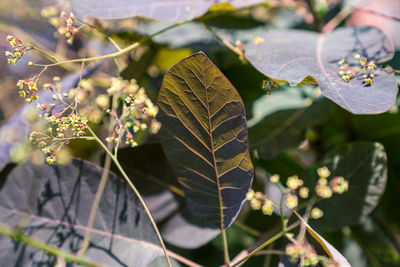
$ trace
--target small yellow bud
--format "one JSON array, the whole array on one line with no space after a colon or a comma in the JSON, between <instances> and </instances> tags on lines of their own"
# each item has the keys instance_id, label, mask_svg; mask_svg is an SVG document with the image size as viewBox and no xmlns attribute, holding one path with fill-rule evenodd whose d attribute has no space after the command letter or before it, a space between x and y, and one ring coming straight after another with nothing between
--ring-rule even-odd
<instances>
[{"instance_id":1,"label":"small yellow bud","mask_svg":"<svg viewBox=\"0 0 400 267\"><path fill-rule=\"evenodd\" d=\"M287 194L285 199L285 203L288 208L293 209L297 207L298 203L298 197L296 195L292 194L288 193L290 194Z\"/></svg>"},{"instance_id":2,"label":"small yellow bud","mask_svg":"<svg viewBox=\"0 0 400 267\"><path fill-rule=\"evenodd\" d=\"M250 201L251 200L255 197L255 191L253 190L249 190L251 191L248 191L246 195L246 199Z\"/></svg>"},{"instance_id":3,"label":"small yellow bud","mask_svg":"<svg viewBox=\"0 0 400 267\"><path fill-rule=\"evenodd\" d=\"M262 205L261 209L264 215L272 215L274 210L273 203L273 202L269 200L265 200L264 204Z\"/></svg>"},{"instance_id":4,"label":"small yellow bud","mask_svg":"<svg viewBox=\"0 0 400 267\"><path fill-rule=\"evenodd\" d=\"M264 42L264 39L262 37L258 36L257 36L253 39L253 43L256 45L258 45Z\"/></svg>"},{"instance_id":5,"label":"small yellow bud","mask_svg":"<svg viewBox=\"0 0 400 267\"><path fill-rule=\"evenodd\" d=\"M269 178L271 182L272 183L276 184L277 183L280 181L280 176L277 174L272 175L270 178Z\"/></svg>"},{"instance_id":6,"label":"small yellow bud","mask_svg":"<svg viewBox=\"0 0 400 267\"><path fill-rule=\"evenodd\" d=\"M28 64L29 66L33 66L33 62L31 61L29 61Z\"/></svg>"},{"instance_id":7,"label":"small yellow bud","mask_svg":"<svg viewBox=\"0 0 400 267\"><path fill-rule=\"evenodd\" d=\"M318 176L322 178L328 178L330 175L331 174L329 170L326 166L325 166L318 168L317 171Z\"/></svg>"},{"instance_id":8,"label":"small yellow bud","mask_svg":"<svg viewBox=\"0 0 400 267\"><path fill-rule=\"evenodd\" d=\"M322 217L323 215L323 211L320 209L316 207L312 209L310 214L312 219L318 219Z\"/></svg>"},{"instance_id":9,"label":"small yellow bud","mask_svg":"<svg viewBox=\"0 0 400 267\"><path fill-rule=\"evenodd\" d=\"M349 82L350 80L350 76L346 75L343 75L342 78L345 82Z\"/></svg>"},{"instance_id":10,"label":"small yellow bud","mask_svg":"<svg viewBox=\"0 0 400 267\"><path fill-rule=\"evenodd\" d=\"M309 194L309 188L308 188L304 186L300 188L299 191L299 196L304 199L308 198Z\"/></svg>"},{"instance_id":11,"label":"small yellow bud","mask_svg":"<svg viewBox=\"0 0 400 267\"><path fill-rule=\"evenodd\" d=\"M345 59L341 59L338 63L339 65L343 65L345 61L343 60Z\"/></svg>"},{"instance_id":12,"label":"small yellow bud","mask_svg":"<svg viewBox=\"0 0 400 267\"><path fill-rule=\"evenodd\" d=\"M372 83L372 79L370 78L366 78L365 81L366 86L367 85L371 85Z\"/></svg>"},{"instance_id":13,"label":"small yellow bud","mask_svg":"<svg viewBox=\"0 0 400 267\"><path fill-rule=\"evenodd\" d=\"M362 57L358 54L357 54L353 57L356 59L360 59Z\"/></svg>"}]
</instances>

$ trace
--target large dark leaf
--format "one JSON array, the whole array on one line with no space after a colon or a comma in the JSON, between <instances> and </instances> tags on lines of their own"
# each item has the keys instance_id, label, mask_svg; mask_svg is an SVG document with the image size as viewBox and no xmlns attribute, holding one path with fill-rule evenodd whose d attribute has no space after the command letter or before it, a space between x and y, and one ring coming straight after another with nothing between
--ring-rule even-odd
<instances>
[{"instance_id":1,"label":"large dark leaf","mask_svg":"<svg viewBox=\"0 0 400 267\"><path fill-rule=\"evenodd\" d=\"M85 233L91 205L94 199L102 169L82 160L74 160L70 165L62 167L43 166L37 167L28 164L20 165L1 176L0 205L0 221L14 228L23 217L27 219L24 233L47 243L76 253L80 248ZM90 244L86 254L87 258L106 266L147 266L159 257L163 257L163 253L148 218L139 201L130 189L111 173L100 204L90 240ZM0 241L2 265L9 266L52 266L57 262L54 257L25 245L19 244L5 237L0 237ZM158 266L166 265L165 258Z\"/></svg>"},{"instance_id":2,"label":"large dark leaf","mask_svg":"<svg viewBox=\"0 0 400 267\"><path fill-rule=\"evenodd\" d=\"M207 225L216 227L222 225L227 228L233 223L239 212L251 183L253 175L253 169L248 150L245 111L242 100L236 90L217 67L202 53L197 53L183 60L170 69L165 75L158 99L160 110L159 119L162 123L161 136L162 145L178 180L185 192L185 197L188 208L194 217Z\"/></svg>"},{"instance_id":3,"label":"large dark leaf","mask_svg":"<svg viewBox=\"0 0 400 267\"><path fill-rule=\"evenodd\" d=\"M83 1L77 0L72 0L72 4L73 8L78 14L85 15L108 19L117 19L138 16L143 16L167 22L178 22L192 19L202 15L208 11L209 7L215 3L224 2L229 3L236 7L244 7L262 2L265 0L227 0L223 1L213 0L132 0L128 1L124 0L87 0Z\"/></svg>"},{"instance_id":4,"label":"large dark leaf","mask_svg":"<svg viewBox=\"0 0 400 267\"><path fill-rule=\"evenodd\" d=\"M292 30L270 31L259 35L265 41L260 44L251 43L247 45L245 52L246 58L260 71L271 78L288 82L292 85L317 82L321 88L322 94L329 98L339 105L353 113L360 114L371 114L385 112L394 105L398 89L394 75L385 70L377 70L372 86L365 86L361 79L356 78L348 82L343 81L338 73L339 69L338 62L342 59L355 62L354 55L358 54L377 63L389 60L393 57L394 50L391 41L383 32L375 28L367 27L344 27L326 35L302 30Z\"/></svg>"},{"instance_id":5,"label":"large dark leaf","mask_svg":"<svg viewBox=\"0 0 400 267\"><path fill-rule=\"evenodd\" d=\"M359 244L363 250L366 257L365 258L370 262L370 266L378 266L391 267L400 266L400 260L399 247L395 247L397 242L395 237L395 233L390 230L386 225L382 229L371 218L367 218L363 224L358 225L351 228L351 235ZM375 217L376 213L371 216Z\"/></svg>"},{"instance_id":6,"label":"large dark leaf","mask_svg":"<svg viewBox=\"0 0 400 267\"><path fill-rule=\"evenodd\" d=\"M216 237L220 232L220 230L213 228L209 228L196 225L190 222L186 219L179 213L177 213L167 221L165 225L162 228L162 235L165 241L177 247L187 249L195 249L202 246L206 244Z\"/></svg>"},{"instance_id":7,"label":"large dark leaf","mask_svg":"<svg viewBox=\"0 0 400 267\"><path fill-rule=\"evenodd\" d=\"M342 176L349 181L349 190L341 195L335 195L331 198L322 200L316 205L323 210L324 216L311 224L317 229L330 230L337 230L345 226L358 223L378 205L379 200L385 189L387 178L387 160L385 151L382 145L378 143L366 142L357 142L342 147L332 152L325 161L323 165L327 166L331 170L332 176Z\"/></svg>"},{"instance_id":8,"label":"large dark leaf","mask_svg":"<svg viewBox=\"0 0 400 267\"><path fill-rule=\"evenodd\" d=\"M249 129L250 143L251 147L256 149L263 158L268 159L272 158L281 152L288 149L297 147L301 141L305 139L305 131L306 129L324 121L327 119L333 106L329 100L324 99L320 99L307 108L283 110L274 113L266 117L258 123Z\"/></svg>"}]
</instances>

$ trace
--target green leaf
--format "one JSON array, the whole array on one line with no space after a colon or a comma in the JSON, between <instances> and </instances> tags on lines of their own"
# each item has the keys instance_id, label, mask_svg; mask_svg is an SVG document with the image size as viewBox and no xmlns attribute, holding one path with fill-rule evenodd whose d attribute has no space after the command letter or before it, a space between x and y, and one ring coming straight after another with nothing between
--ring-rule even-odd
<instances>
[{"instance_id":1,"label":"green leaf","mask_svg":"<svg viewBox=\"0 0 400 267\"><path fill-rule=\"evenodd\" d=\"M229 3L233 6L238 8L248 6L262 2L264 0L229 0L223 1L211 0L132 0L128 1L122 0L87 0L83 1L77 0L71 0L74 11L81 15L88 15L101 18L110 19L118 19L136 16L143 16L167 22L179 22L192 19L205 14L214 3L224 2Z\"/></svg>"},{"instance_id":2,"label":"green leaf","mask_svg":"<svg viewBox=\"0 0 400 267\"><path fill-rule=\"evenodd\" d=\"M181 213L177 213L168 220L163 226L161 230L164 241L172 245L180 248L189 249L195 249L200 247L206 244L220 234L220 230L215 228L201 227L203 226L196 225L188 221Z\"/></svg>"},{"instance_id":3,"label":"green leaf","mask_svg":"<svg viewBox=\"0 0 400 267\"><path fill-rule=\"evenodd\" d=\"M311 223L315 228L323 230L337 230L345 226L359 223L365 216L372 212L378 204L379 200L385 189L387 178L387 159L385 151L382 145L378 143L368 142L357 142L351 144L345 145L330 153L322 165L327 166L331 171L331 177L338 176L342 176L349 181L349 190L342 194L334 194L331 198L319 201L316 205L325 212L323 217ZM317 179L314 168L313 173L314 183Z\"/></svg>"},{"instance_id":4,"label":"green leaf","mask_svg":"<svg viewBox=\"0 0 400 267\"><path fill-rule=\"evenodd\" d=\"M363 224L355 226L351 228L351 235L359 244L363 250L366 257L371 266L377 267L380 266L389 267L400 266L400 256L398 251L389 238L395 239L395 233L391 231L385 225L385 229L388 233L386 234L371 218L367 218Z\"/></svg>"},{"instance_id":5,"label":"green leaf","mask_svg":"<svg viewBox=\"0 0 400 267\"><path fill-rule=\"evenodd\" d=\"M218 68L202 53L197 53L179 62L166 73L158 98L158 104L160 108L159 119L163 125L160 132L162 145L173 170L184 191L187 206L193 217L211 227L229 227L234 221L238 214L245 199L246 193L250 187L253 175L253 169L248 150L247 131L244 105L237 91Z\"/></svg>"},{"instance_id":6,"label":"green leaf","mask_svg":"<svg viewBox=\"0 0 400 267\"><path fill-rule=\"evenodd\" d=\"M348 82L343 81L339 73L340 67L337 63L342 59L349 63L359 64L354 57L357 53L363 57L378 63L386 61L392 58L394 54L393 46L389 38L381 31L375 28L367 27L343 27L329 34L320 34L313 32L301 30L287 30L269 31L259 35L264 41L259 44L251 43L246 46L245 53L246 58L261 72L274 80L287 81L290 85L309 84L318 83L321 89L322 94L350 112L358 114L368 114L381 113L388 110L394 105L398 89L394 75L390 71L382 70L376 70L372 85L366 87L361 77L356 77Z\"/></svg>"},{"instance_id":7,"label":"green leaf","mask_svg":"<svg viewBox=\"0 0 400 267\"><path fill-rule=\"evenodd\" d=\"M28 164L21 165L0 174L0 221L13 229L19 222L24 221L23 233L46 243L75 253L79 251L84 236L87 231L87 225L91 204L93 202L102 172L101 168L82 160L73 160L69 166L35 166ZM105 266L147 266L158 258L163 258L163 253L155 233L145 212L139 201L130 189L118 178L114 174L110 174L96 217L88 249L85 255L87 259L92 260ZM5 237L0 237L0 258L5 266L34 266L38 265L55 266L57 258L38 250ZM158 266L166 266L165 258L160 260Z\"/></svg>"},{"instance_id":8,"label":"green leaf","mask_svg":"<svg viewBox=\"0 0 400 267\"><path fill-rule=\"evenodd\" d=\"M276 156L280 153L290 148L296 148L305 137L305 133L306 129L322 122L327 119L333 107L331 102L325 99L322 99L315 102L307 108L283 110L274 113L266 117L249 129L250 144L252 148L257 149L260 156L266 159L270 159Z\"/></svg>"}]
</instances>

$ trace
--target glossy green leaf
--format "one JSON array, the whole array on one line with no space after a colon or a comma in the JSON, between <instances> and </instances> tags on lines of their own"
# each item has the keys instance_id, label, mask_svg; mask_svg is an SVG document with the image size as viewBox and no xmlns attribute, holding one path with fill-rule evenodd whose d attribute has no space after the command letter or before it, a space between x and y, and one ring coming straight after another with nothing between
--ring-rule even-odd
<instances>
[{"instance_id":1,"label":"glossy green leaf","mask_svg":"<svg viewBox=\"0 0 400 267\"><path fill-rule=\"evenodd\" d=\"M91 204L93 202L102 172L101 168L81 160L73 160L70 165L61 167L57 166L35 166L28 164L21 165L0 174L0 221L12 228L16 226L22 218L26 220L24 224L23 233L52 245L75 253L79 251L84 236L87 231L87 225ZM131 190L115 174L110 174L96 217L86 257L104 266L147 266L159 258L164 256L155 233L145 212L139 201ZM0 257L4 266L54 266L57 260L55 257L5 237L0 237ZM165 258L158 261L158 266L166 266Z\"/></svg>"},{"instance_id":2,"label":"glossy green leaf","mask_svg":"<svg viewBox=\"0 0 400 267\"><path fill-rule=\"evenodd\" d=\"M372 114L385 112L394 105L398 89L394 75L387 70L376 70L375 77L371 86L366 86L361 79L357 77L347 82L343 81L340 75L338 62L343 59L350 63L356 63L354 56L358 54L378 64L393 58L394 50L391 41L383 32L375 28L367 27L343 27L329 34L320 34L313 32L301 30L287 30L269 31L259 35L264 41L259 44L251 43L246 46L245 53L246 58L261 72L273 79L288 82L293 85L318 83L324 96L328 97L337 104L353 113L360 114Z\"/></svg>"},{"instance_id":3,"label":"glossy green leaf","mask_svg":"<svg viewBox=\"0 0 400 267\"><path fill-rule=\"evenodd\" d=\"M236 90L219 69L202 53L197 53L179 62L166 73L158 98L158 104L160 108L159 119L162 124L160 135L163 148L174 172L185 193L186 204L194 218L211 227L230 226L237 216L245 199L246 193L250 187L253 175L253 166L251 162L248 149L245 111L242 100Z\"/></svg>"},{"instance_id":4,"label":"glossy green leaf","mask_svg":"<svg viewBox=\"0 0 400 267\"><path fill-rule=\"evenodd\" d=\"M311 223L316 229L331 230L338 230L344 226L351 225L358 223L378 205L379 200L385 189L387 178L387 159L385 151L382 145L378 143L366 142L358 142L343 146L336 150L331 152L322 165L327 166L331 171L331 177L338 176L342 176L349 181L349 190L342 194L336 194L328 199L322 200L316 204L324 213L323 217ZM314 182L318 178L314 176Z\"/></svg>"},{"instance_id":5,"label":"glossy green leaf","mask_svg":"<svg viewBox=\"0 0 400 267\"><path fill-rule=\"evenodd\" d=\"M77 0L71 0L73 9L80 15L88 15L101 18L110 19L118 19L136 16L143 16L167 22L178 22L192 19L202 15L207 12L211 5L221 2L229 3L233 6L239 8L263 2L263 0L227 0L223 1L213 0L132 0L128 1L122 0L87 0L83 1Z\"/></svg>"},{"instance_id":6,"label":"glossy green leaf","mask_svg":"<svg viewBox=\"0 0 400 267\"><path fill-rule=\"evenodd\" d=\"M301 141L305 139L305 133L306 129L320 123L325 121L328 117L333 107L331 102L325 99L319 99L310 106L306 108L283 110L274 113L266 117L249 129L250 144L252 148L257 149L260 156L266 159L269 159L274 157L285 150L298 147Z\"/></svg>"}]
</instances>

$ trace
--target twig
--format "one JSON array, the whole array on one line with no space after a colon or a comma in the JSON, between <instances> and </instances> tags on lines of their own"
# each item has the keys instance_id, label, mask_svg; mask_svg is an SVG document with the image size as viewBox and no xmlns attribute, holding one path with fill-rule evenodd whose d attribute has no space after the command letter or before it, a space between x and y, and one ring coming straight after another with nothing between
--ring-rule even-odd
<instances>
[{"instance_id":1,"label":"twig","mask_svg":"<svg viewBox=\"0 0 400 267\"><path fill-rule=\"evenodd\" d=\"M94 263L63 250L30 237L23 235L20 231L16 231L3 224L0 224L0 234L6 236L19 242L24 243L41 250L46 252L59 258L61 258L69 262L75 263L81 265L91 267L101 267L102 265Z\"/></svg>"},{"instance_id":2,"label":"twig","mask_svg":"<svg viewBox=\"0 0 400 267\"><path fill-rule=\"evenodd\" d=\"M247 255L241 259L236 263L231 266L233 267L240 266L250 258L269 245L278 239L282 237L285 233L283 230L281 231L268 240L264 242L264 243ZM286 232L292 230L298 226L298 225L302 222L298 221L286 228Z\"/></svg>"},{"instance_id":3,"label":"twig","mask_svg":"<svg viewBox=\"0 0 400 267\"><path fill-rule=\"evenodd\" d=\"M143 206L144 209L149 218L158 238L159 241L161 245L165 256L169 267L172 267L166 248L160 233L148 207L143 198L137 189L127 175L121 166L118 160L114 156L113 154L100 139L89 126L88 129L91 134L94 138L95 140L104 150L111 158L123 177L130 187L134 192Z\"/></svg>"}]
</instances>

